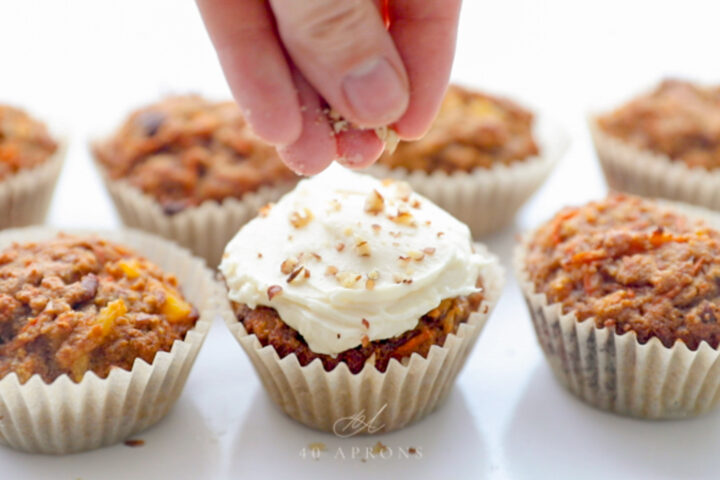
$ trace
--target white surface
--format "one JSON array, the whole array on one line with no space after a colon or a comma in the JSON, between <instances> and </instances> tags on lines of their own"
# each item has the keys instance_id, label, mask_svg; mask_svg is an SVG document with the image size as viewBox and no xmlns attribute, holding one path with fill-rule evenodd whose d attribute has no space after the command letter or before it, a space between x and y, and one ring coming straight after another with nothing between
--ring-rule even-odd
<instances>
[{"instance_id":1,"label":"white surface","mask_svg":"<svg viewBox=\"0 0 720 480\"><path fill-rule=\"evenodd\" d=\"M305 429L274 409L261 389L244 354L221 323L212 329L178 405L160 425L140 435L147 445L132 449L121 445L89 453L57 458L26 455L0 448L0 479L65 479L168 478L179 479L276 478L293 475L303 478L433 478L450 474L458 478L714 478L719 470L720 412L696 420L654 423L617 417L588 408L558 387L543 361L515 282L511 281L447 404L426 420L403 431L375 438L359 437L343 440ZM587 2L568 0L466 0L454 73L456 81L510 93L542 109L566 125L574 144L552 178L525 208L511 229L486 241L508 264L515 234L549 216L561 206L601 196L605 190L583 120L588 109L625 96L668 73L719 82L717 56L719 3L712 1L623 1ZM131 108L162 93L192 90L221 98L228 92L194 6L189 0L118 1L80 0L19 2L6 0L0 3L0 99L22 105L51 121L71 139L69 158L54 201L50 222L60 226L115 227L118 221L87 155L87 136L103 131ZM393 459L351 460L352 446L364 449L379 440L393 449ZM310 442L325 441L329 450L318 460L302 459L300 453ZM422 449L422 458L398 459L397 447ZM347 459L333 459L340 447Z\"/></svg>"}]
</instances>

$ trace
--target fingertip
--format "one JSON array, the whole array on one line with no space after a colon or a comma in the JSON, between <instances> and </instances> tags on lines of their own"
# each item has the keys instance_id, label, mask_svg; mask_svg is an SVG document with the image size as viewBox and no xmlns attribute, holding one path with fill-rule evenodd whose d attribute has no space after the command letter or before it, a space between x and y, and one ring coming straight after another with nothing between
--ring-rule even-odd
<instances>
[{"instance_id":1,"label":"fingertip","mask_svg":"<svg viewBox=\"0 0 720 480\"><path fill-rule=\"evenodd\" d=\"M257 113L251 109L247 109L243 108L243 114L254 134L261 139L268 143L279 147L283 147L295 143L300 137L302 133L302 115L298 106L294 105L285 108L282 112L271 110L265 110Z\"/></svg>"},{"instance_id":2,"label":"fingertip","mask_svg":"<svg viewBox=\"0 0 720 480\"><path fill-rule=\"evenodd\" d=\"M373 164L380 156L384 149L384 144L372 130L348 130L340 133L337 137L337 142L338 162L347 167L353 169L358 169L365 168Z\"/></svg>"}]
</instances>

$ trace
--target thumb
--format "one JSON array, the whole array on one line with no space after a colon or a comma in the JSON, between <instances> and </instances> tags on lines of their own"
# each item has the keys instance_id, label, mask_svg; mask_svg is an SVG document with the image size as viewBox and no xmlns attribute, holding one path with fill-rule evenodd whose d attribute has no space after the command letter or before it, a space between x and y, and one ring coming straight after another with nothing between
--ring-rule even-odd
<instances>
[{"instance_id":1,"label":"thumb","mask_svg":"<svg viewBox=\"0 0 720 480\"><path fill-rule=\"evenodd\" d=\"M386 30L380 13L372 0L269 0L277 21L279 33L292 60L304 76L325 100L345 118L362 127L376 127L390 124L399 119L407 108L409 100L409 82L403 63L390 35Z\"/></svg>"}]
</instances>

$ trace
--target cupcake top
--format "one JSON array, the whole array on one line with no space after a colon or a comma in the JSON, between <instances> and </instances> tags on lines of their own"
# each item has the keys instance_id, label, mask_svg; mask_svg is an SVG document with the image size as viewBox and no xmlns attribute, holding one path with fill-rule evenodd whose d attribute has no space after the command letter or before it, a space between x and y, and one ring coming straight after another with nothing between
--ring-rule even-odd
<instances>
[{"instance_id":1,"label":"cupcake top","mask_svg":"<svg viewBox=\"0 0 720 480\"><path fill-rule=\"evenodd\" d=\"M533 114L509 100L465 89L451 84L446 94L439 113L427 134L419 140L411 142L400 142L394 153L384 155L378 162L392 168L402 167L410 171L421 170L426 172L443 171L450 173L458 171L469 172L477 168L490 168L498 164L508 165L538 154L539 150L532 133Z\"/></svg>"},{"instance_id":2,"label":"cupcake top","mask_svg":"<svg viewBox=\"0 0 720 480\"><path fill-rule=\"evenodd\" d=\"M64 373L78 383L88 370L103 378L115 367L130 370L136 357L151 363L159 350L170 351L174 340L182 340L198 319L198 312L182 295L175 277L165 273L157 266L127 249L93 236L79 237L62 235L54 239L35 243L15 244L0 251L0 378L14 371L23 383L36 373L48 384Z\"/></svg>"},{"instance_id":3,"label":"cupcake top","mask_svg":"<svg viewBox=\"0 0 720 480\"><path fill-rule=\"evenodd\" d=\"M653 91L631 101L614 111L599 117L597 121L600 128L610 135L621 139L636 147L665 155L690 167L713 169L720 167L720 87L701 87L686 81L674 80L665 80Z\"/></svg>"},{"instance_id":4,"label":"cupcake top","mask_svg":"<svg viewBox=\"0 0 720 480\"><path fill-rule=\"evenodd\" d=\"M21 170L35 167L46 161L58 148L57 143L51 138L45 125L37 120L29 116L26 112L7 105L0 105L0 181Z\"/></svg>"},{"instance_id":5,"label":"cupcake top","mask_svg":"<svg viewBox=\"0 0 720 480\"><path fill-rule=\"evenodd\" d=\"M97 159L112 179L123 179L156 199L169 215L209 200L219 202L229 197L239 198L264 186L293 181L299 178L283 164L273 146L265 144L254 136L236 104L232 102L212 102L196 95L169 97L133 112L113 136L95 146L94 151Z\"/></svg>"},{"instance_id":6,"label":"cupcake top","mask_svg":"<svg viewBox=\"0 0 720 480\"><path fill-rule=\"evenodd\" d=\"M525 260L525 267L538 293L544 293L549 303L562 303L564 313L574 312L580 321L593 317L597 328L612 328L619 334L634 330L641 344L656 336L667 348L679 340L694 350L703 340L716 349L720 340L720 233L699 220L691 219L679 212L651 201L631 196L617 194L582 207L566 208L537 230L530 239Z\"/></svg>"},{"instance_id":7,"label":"cupcake top","mask_svg":"<svg viewBox=\"0 0 720 480\"><path fill-rule=\"evenodd\" d=\"M367 342L393 337L416 327L419 318L439 305L442 300L474 293L482 269L490 260L474 250L468 228L425 198L412 192L404 182L380 181L368 176L357 174L338 166L332 166L316 177L300 182L294 191L286 195L276 204L265 207L259 216L244 226L227 246L220 268L225 277L231 301L254 308L260 305L273 307L285 323L300 333L313 352L334 355Z\"/></svg>"}]
</instances>

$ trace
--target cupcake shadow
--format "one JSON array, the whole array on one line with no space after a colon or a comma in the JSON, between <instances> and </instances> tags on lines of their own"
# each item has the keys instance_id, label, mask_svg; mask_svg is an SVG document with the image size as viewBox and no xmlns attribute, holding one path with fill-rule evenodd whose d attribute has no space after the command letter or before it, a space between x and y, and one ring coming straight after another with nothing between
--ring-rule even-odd
<instances>
[{"instance_id":1,"label":"cupcake shadow","mask_svg":"<svg viewBox=\"0 0 720 480\"><path fill-rule=\"evenodd\" d=\"M536 478L538 472L547 472L558 478L716 478L720 467L720 458L717 454L717 445L720 438L720 410L697 418L679 420L649 421L624 417L598 410L586 404L564 389L555 379L547 366L541 363L534 370L526 389L518 403L511 423L503 442L504 454L514 479Z\"/></svg>"},{"instance_id":2,"label":"cupcake shadow","mask_svg":"<svg viewBox=\"0 0 720 480\"><path fill-rule=\"evenodd\" d=\"M407 428L381 435L357 435L346 438L304 427L283 414L261 390L256 391L244 423L240 426L230 454L231 460L228 476L261 474L264 478L279 478L291 471L303 477L311 475L315 478L322 478L326 475L335 478L375 477L380 478L411 478L415 480L446 477L450 464L454 471L462 472L470 478L481 478L488 472L490 465L482 435L473 422L462 391L456 387L436 412ZM322 446L322 451L311 451L311 446ZM379 441L387 448L381 451L376 447Z\"/></svg>"},{"instance_id":3,"label":"cupcake shadow","mask_svg":"<svg viewBox=\"0 0 720 480\"><path fill-rule=\"evenodd\" d=\"M181 398L168 415L155 426L132 437L145 443L141 446L131 447L121 444L82 453L60 456L25 454L6 447L0 448L0 464L11 464L14 469L8 478L30 478L38 480L64 478L101 478L108 480L135 478L166 478L170 475L182 475L174 478L218 478L220 447L216 437L205 423L196 405L188 398Z\"/></svg>"}]
</instances>

